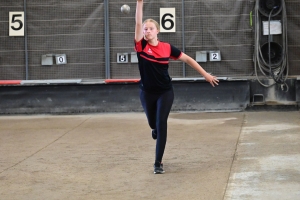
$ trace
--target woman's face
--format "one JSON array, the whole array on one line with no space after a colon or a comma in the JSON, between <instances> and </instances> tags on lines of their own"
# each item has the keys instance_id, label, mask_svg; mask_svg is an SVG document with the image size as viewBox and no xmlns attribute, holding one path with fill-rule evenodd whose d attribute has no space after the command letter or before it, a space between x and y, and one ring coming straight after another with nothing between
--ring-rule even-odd
<instances>
[{"instance_id":1,"label":"woman's face","mask_svg":"<svg viewBox=\"0 0 300 200\"><path fill-rule=\"evenodd\" d=\"M157 36L158 32L159 32L157 28L153 22L145 22L143 27L143 31L144 35L145 36L147 40L151 40L157 38Z\"/></svg>"}]
</instances>

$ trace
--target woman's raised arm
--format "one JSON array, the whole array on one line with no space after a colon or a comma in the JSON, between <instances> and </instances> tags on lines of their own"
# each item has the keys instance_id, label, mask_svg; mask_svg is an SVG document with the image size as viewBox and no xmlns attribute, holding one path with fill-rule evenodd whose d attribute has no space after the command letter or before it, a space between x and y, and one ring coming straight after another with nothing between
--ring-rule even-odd
<instances>
[{"instance_id":1,"label":"woman's raised arm","mask_svg":"<svg viewBox=\"0 0 300 200\"><path fill-rule=\"evenodd\" d=\"M140 41L143 37L143 20L142 22L143 16L143 0L137 0L136 8L135 21L136 22L135 27L135 39L136 41Z\"/></svg>"}]
</instances>

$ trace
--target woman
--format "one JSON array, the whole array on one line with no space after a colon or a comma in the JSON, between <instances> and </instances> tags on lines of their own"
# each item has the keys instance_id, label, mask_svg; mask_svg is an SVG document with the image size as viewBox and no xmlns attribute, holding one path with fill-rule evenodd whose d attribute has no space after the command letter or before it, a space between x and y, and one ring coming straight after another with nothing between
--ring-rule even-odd
<instances>
[{"instance_id":1,"label":"woman","mask_svg":"<svg viewBox=\"0 0 300 200\"><path fill-rule=\"evenodd\" d=\"M167 121L174 100L174 96L171 79L168 72L169 62L169 58L185 62L199 72L205 79L208 82L213 86L218 85L218 80L216 77L209 74L193 59L172 45L158 40L159 26L157 22L152 19L148 19L143 22L142 20L143 16L143 0L137 0L135 21L136 19L135 30L135 49L137 53L139 70L141 78L140 83L140 99L148 120L148 123L152 130L152 135L153 139L156 139L156 150L154 166L154 174L160 174L164 173L162 161L167 138Z\"/></svg>"}]
</instances>

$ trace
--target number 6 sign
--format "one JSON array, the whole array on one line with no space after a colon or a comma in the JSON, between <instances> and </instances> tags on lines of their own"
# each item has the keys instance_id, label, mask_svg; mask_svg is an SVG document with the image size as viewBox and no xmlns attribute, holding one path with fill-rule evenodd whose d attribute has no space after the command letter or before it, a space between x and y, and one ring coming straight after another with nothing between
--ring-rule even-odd
<instances>
[{"instance_id":1,"label":"number 6 sign","mask_svg":"<svg viewBox=\"0 0 300 200\"><path fill-rule=\"evenodd\" d=\"M9 36L24 36L24 12L9 12Z\"/></svg>"},{"instance_id":2,"label":"number 6 sign","mask_svg":"<svg viewBox=\"0 0 300 200\"><path fill-rule=\"evenodd\" d=\"M175 18L176 18L175 12L175 8L160 8L160 32L176 32L176 22Z\"/></svg>"}]
</instances>

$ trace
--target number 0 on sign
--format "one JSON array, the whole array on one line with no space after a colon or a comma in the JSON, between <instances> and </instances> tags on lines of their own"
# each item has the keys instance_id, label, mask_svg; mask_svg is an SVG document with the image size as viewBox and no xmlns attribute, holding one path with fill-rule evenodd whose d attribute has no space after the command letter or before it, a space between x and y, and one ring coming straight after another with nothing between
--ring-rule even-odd
<instances>
[{"instance_id":1,"label":"number 0 on sign","mask_svg":"<svg viewBox=\"0 0 300 200\"><path fill-rule=\"evenodd\" d=\"M9 12L9 36L24 36L24 12Z\"/></svg>"},{"instance_id":2,"label":"number 0 on sign","mask_svg":"<svg viewBox=\"0 0 300 200\"><path fill-rule=\"evenodd\" d=\"M160 8L160 32L176 32L176 22L175 18L176 18L175 12L175 8Z\"/></svg>"},{"instance_id":3,"label":"number 0 on sign","mask_svg":"<svg viewBox=\"0 0 300 200\"><path fill-rule=\"evenodd\" d=\"M56 64L58 65L67 64L66 54L58 54L60 55L55 55L56 60Z\"/></svg>"}]
</instances>

